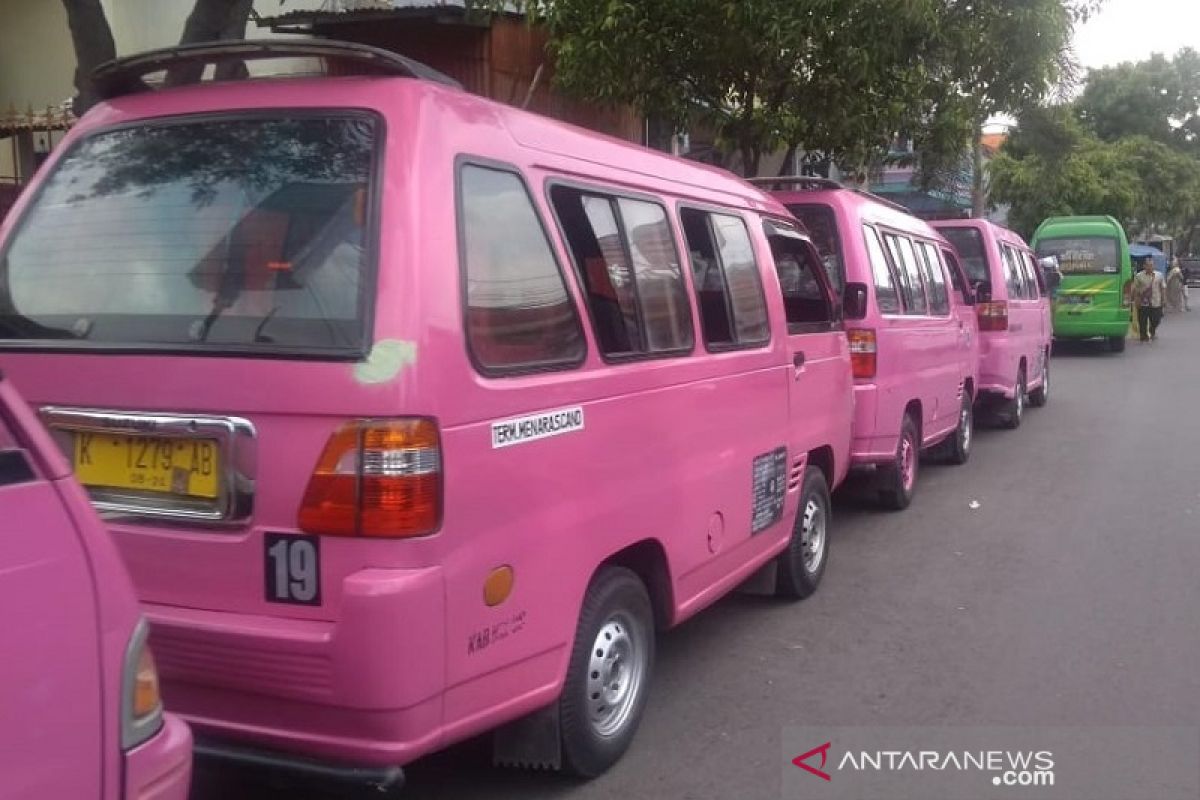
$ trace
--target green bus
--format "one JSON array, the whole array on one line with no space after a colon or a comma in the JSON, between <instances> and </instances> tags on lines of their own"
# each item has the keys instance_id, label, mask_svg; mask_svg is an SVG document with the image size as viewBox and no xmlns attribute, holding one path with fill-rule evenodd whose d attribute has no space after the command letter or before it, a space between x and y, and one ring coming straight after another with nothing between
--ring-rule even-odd
<instances>
[{"instance_id":1,"label":"green bus","mask_svg":"<svg viewBox=\"0 0 1200 800\"><path fill-rule=\"evenodd\" d=\"M1038 257L1056 256L1063 276L1054 304L1053 315L1053 333L1057 339L1104 338L1113 351L1124 351L1131 318L1128 290L1132 269L1127 238L1122 226L1111 216L1050 217L1043 221L1034 235L1032 246Z\"/></svg>"}]
</instances>

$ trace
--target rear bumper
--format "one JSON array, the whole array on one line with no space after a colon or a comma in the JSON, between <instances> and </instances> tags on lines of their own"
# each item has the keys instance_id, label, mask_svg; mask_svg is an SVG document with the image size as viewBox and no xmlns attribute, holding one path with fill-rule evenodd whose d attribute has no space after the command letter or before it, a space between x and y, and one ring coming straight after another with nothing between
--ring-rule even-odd
<instances>
[{"instance_id":1,"label":"rear bumper","mask_svg":"<svg viewBox=\"0 0 1200 800\"><path fill-rule=\"evenodd\" d=\"M412 570L362 570L343 579L340 613L336 621L294 619L147 604L151 641L160 670L166 706L186 718L201 735L317 758L371 766L398 766L436 749L441 742L445 685L444 589L441 568Z\"/></svg>"},{"instance_id":2,"label":"rear bumper","mask_svg":"<svg viewBox=\"0 0 1200 800\"><path fill-rule=\"evenodd\" d=\"M163 728L153 737L125 755L123 800L186 800L190 789L193 743L191 733L184 721L172 714L165 714Z\"/></svg>"},{"instance_id":3,"label":"rear bumper","mask_svg":"<svg viewBox=\"0 0 1200 800\"><path fill-rule=\"evenodd\" d=\"M1107 313L1086 319L1073 317L1061 311L1056 311L1053 318L1053 331L1056 338L1073 338L1122 337L1128 334L1131 318L1131 309L1125 308L1117 312Z\"/></svg>"}]
</instances>

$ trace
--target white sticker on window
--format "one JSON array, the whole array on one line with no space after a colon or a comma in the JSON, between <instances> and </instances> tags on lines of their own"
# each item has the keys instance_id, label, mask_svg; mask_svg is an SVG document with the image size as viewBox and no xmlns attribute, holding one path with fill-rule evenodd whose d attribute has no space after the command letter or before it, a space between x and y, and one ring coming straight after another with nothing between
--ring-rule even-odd
<instances>
[{"instance_id":1,"label":"white sticker on window","mask_svg":"<svg viewBox=\"0 0 1200 800\"><path fill-rule=\"evenodd\" d=\"M584 426L584 413L582 407L576 406L491 423L492 448L500 448L583 430Z\"/></svg>"}]
</instances>

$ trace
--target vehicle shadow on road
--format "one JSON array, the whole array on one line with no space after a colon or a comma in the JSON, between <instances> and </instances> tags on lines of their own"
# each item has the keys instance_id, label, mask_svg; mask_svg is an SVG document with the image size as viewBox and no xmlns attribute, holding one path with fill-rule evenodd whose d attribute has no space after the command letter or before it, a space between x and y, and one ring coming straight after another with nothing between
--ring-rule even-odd
<instances>
[{"instance_id":1,"label":"vehicle shadow on road","mask_svg":"<svg viewBox=\"0 0 1200 800\"><path fill-rule=\"evenodd\" d=\"M1110 348L1106 339L1089 339L1087 340L1054 340L1052 347L1052 357L1117 357L1122 353L1113 352Z\"/></svg>"}]
</instances>

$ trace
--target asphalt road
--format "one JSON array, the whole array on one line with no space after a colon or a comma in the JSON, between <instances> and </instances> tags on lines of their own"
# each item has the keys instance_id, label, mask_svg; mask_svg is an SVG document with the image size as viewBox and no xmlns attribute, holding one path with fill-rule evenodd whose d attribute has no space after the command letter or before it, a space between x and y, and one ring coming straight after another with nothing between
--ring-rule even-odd
<instances>
[{"instance_id":1,"label":"asphalt road","mask_svg":"<svg viewBox=\"0 0 1200 800\"><path fill-rule=\"evenodd\" d=\"M972 460L963 467L925 466L912 508L899 514L870 510L852 496L838 498L829 569L818 593L797 606L736 594L661 639L653 692L643 724L630 752L610 773L587 784L552 775L491 769L483 742L468 743L410 766L407 798L630 798L779 798L782 730L787 725L996 725L1019 726L1200 725L1200 451L1195 433L1200 405L1200 310L1166 320L1158 342L1112 355L1093 345L1060 347L1052 363L1054 386L1048 407L1030 410L1018 431L979 430ZM275 797L260 785L203 774L194 798ZM301 786L277 796L316 797Z\"/></svg>"}]
</instances>

